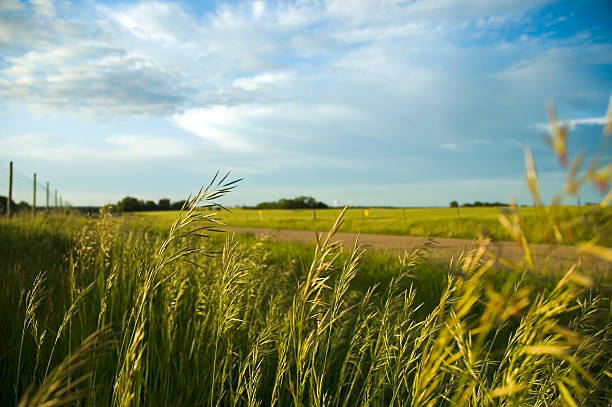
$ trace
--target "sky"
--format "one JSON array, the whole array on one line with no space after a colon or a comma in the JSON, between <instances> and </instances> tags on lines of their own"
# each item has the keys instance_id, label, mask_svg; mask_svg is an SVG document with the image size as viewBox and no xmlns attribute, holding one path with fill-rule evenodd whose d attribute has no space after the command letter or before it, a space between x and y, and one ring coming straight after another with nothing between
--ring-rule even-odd
<instances>
[{"instance_id":1,"label":"sky","mask_svg":"<svg viewBox=\"0 0 612 407\"><path fill-rule=\"evenodd\" d=\"M446 0L327 0L315 1L149 2L41 0L0 0L0 177L11 160L21 175L37 172L40 182L50 181L72 205L95 205L116 201L129 194L144 199L181 199L208 183L217 170L232 171L232 177L244 179L224 203L246 205L307 194L330 204L413 206L447 206L450 201L509 201L512 196L520 203L531 203L525 183L524 149L531 148L546 200L563 186L564 171L541 137L547 131L546 104L553 101L559 116L570 125L569 152L572 157L582 150L610 160L610 151L601 151L601 133L612 84L612 2L606 0L530 1ZM601 193L587 185L581 193L581 202L601 200Z\"/></svg>"}]
</instances>

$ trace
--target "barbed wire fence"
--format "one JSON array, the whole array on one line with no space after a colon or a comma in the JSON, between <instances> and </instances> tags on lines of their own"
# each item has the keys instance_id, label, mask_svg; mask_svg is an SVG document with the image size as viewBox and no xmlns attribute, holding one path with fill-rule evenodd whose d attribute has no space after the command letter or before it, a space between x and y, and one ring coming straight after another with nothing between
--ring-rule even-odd
<instances>
[{"instance_id":1,"label":"barbed wire fence","mask_svg":"<svg viewBox=\"0 0 612 407\"><path fill-rule=\"evenodd\" d=\"M19 168L11 161L0 160L0 215L9 217L18 212L21 213L29 211L34 215L39 212L48 213L54 211L61 211L70 206L69 202L65 201L55 185L35 172L27 176L24 168Z\"/></svg>"}]
</instances>

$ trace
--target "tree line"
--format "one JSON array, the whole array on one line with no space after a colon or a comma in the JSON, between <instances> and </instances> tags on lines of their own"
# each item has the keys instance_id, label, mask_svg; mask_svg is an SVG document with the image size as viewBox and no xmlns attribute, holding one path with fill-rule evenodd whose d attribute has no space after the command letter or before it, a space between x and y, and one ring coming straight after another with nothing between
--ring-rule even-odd
<instances>
[{"instance_id":1,"label":"tree line","mask_svg":"<svg viewBox=\"0 0 612 407\"><path fill-rule=\"evenodd\" d=\"M162 198L157 202L150 200L140 200L134 197L128 196L117 202L112 211L120 212L154 211L173 210L180 210L185 202L184 200L172 202L167 198ZM323 209L328 208L328 204L318 201L312 197L304 196L299 196L292 199L279 199L278 201L262 202L254 206L244 206L245 209Z\"/></svg>"},{"instance_id":2,"label":"tree line","mask_svg":"<svg viewBox=\"0 0 612 407\"><path fill-rule=\"evenodd\" d=\"M25 211L25 210L29 211L32 209L31 205L25 201L16 202L12 199L10 205L11 212L16 213L14 212ZM4 196L0 196L0 215L6 214L8 197Z\"/></svg>"},{"instance_id":3,"label":"tree line","mask_svg":"<svg viewBox=\"0 0 612 407\"><path fill-rule=\"evenodd\" d=\"M486 202L476 201L473 203L465 203L460 206L463 207L505 207L510 206L506 203L496 202ZM459 205L457 201L452 201L451 200L450 205L451 208L455 208L459 207Z\"/></svg>"},{"instance_id":4,"label":"tree line","mask_svg":"<svg viewBox=\"0 0 612 407\"><path fill-rule=\"evenodd\" d=\"M277 201L266 202L262 202L258 204L254 207L244 207L250 209L323 209L328 208L328 205L311 197L303 196L299 196L292 199L286 199L284 198Z\"/></svg>"},{"instance_id":5,"label":"tree line","mask_svg":"<svg viewBox=\"0 0 612 407\"><path fill-rule=\"evenodd\" d=\"M151 211L176 210L180 210L186 201L182 200L174 202L167 198L162 198L157 202L150 200L145 201L137 199L138 198L128 196L117 202L115 206L116 211L121 213L122 212Z\"/></svg>"}]
</instances>

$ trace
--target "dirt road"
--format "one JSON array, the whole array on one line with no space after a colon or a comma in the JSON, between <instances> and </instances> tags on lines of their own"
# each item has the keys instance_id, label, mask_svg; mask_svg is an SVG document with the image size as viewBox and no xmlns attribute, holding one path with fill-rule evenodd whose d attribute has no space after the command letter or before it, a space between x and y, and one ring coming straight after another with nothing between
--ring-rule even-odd
<instances>
[{"instance_id":1,"label":"dirt road","mask_svg":"<svg viewBox=\"0 0 612 407\"><path fill-rule=\"evenodd\" d=\"M559 271L572 265L579 257L574 247L548 244L535 244L530 246L533 253L534 259L540 270L549 271ZM423 245L428 239L424 237L369 234L359 234L359 240L366 248L400 254ZM273 240L286 241L291 241L310 244L316 243L315 232L310 231L260 228L236 227L224 227L229 232L258 236L269 235ZM448 262L452 258L456 258L463 250L475 247L475 243L471 240L446 238L435 238L435 247L428 253L431 260L439 262ZM497 256L515 263L523 261L524 255L521 247L515 242L492 242L488 249ZM584 266L588 266L591 271L606 272L612 271L611 264L582 256L581 261ZM345 247L352 247L357 237L356 233L336 233L336 239L342 242Z\"/></svg>"}]
</instances>

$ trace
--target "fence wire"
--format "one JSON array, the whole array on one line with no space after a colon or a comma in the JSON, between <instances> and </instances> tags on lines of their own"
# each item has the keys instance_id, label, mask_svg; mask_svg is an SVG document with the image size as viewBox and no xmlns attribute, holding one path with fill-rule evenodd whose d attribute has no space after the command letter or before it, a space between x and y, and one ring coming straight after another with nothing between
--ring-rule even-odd
<instances>
[{"instance_id":1,"label":"fence wire","mask_svg":"<svg viewBox=\"0 0 612 407\"><path fill-rule=\"evenodd\" d=\"M12 206L19 210L28 208L31 209L34 204L34 199L37 210L54 209L68 206L68 204L57 190L57 188L53 183L41 176L41 174L36 174L36 184L34 181L34 170L30 175L26 174L29 169L18 167L17 163L13 162L12 181ZM4 208L9 195L10 181L10 163L6 160L0 160L0 204Z\"/></svg>"}]
</instances>

